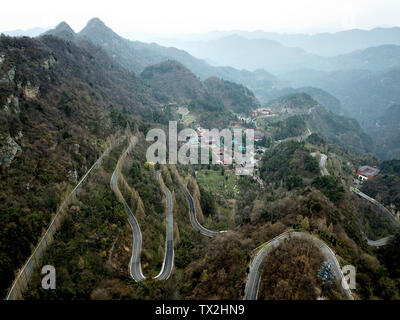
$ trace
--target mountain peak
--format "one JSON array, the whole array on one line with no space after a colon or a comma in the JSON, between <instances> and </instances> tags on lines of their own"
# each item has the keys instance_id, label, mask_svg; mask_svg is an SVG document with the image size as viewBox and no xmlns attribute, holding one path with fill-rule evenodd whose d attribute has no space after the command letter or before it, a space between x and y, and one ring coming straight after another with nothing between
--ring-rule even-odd
<instances>
[{"instance_id":1,"label":"mountain peak","mask_svg":"<svg viewBox=\"0 0 400 320\"><path fill-rule=\"evenodd\" d=\"M94 18L90 19L87 24L79 33L79 35L85 37L98 44L106 42L112 38L120 37L115 33L110 28L106 26L104 22L98 18Z\"/></svg>"},{"instance_id":2,"label":"mountain peak","mask_svg":"<svg viewBox=\"0 0 400 320\"><path fill-rule=\"evenodd\" d=\"M87 24L86 27L106 27L105 23L100 19L97 17L93 17L95 18L90 19Z\"/></svg>"},{"instance_id":3,"label":"mountain peak","mask_svg":"<svg viewBox=\"0 0 400 320\"><path fill-rule=\"evenodd\" d=\"M67 40L71 40L75 39L76 35L74 31L67 23L63 21L64 22L59 23L54 29L49 30L43 34L46 35L51 35L56 36L63 39Z\"/></svg>"},{"instance_id":4,"label":"mountain peak","mask_svg":"<svg viewBox=\"0 0 400 320\"><path fill-rule=\"evenodd\" d=\"M73 33L75 33L73 29L64 21L63 21L57 25L55 29L57 31L67 31Z\"/></svg>"},{"instance_id":5,"label":"mountain peak","mask_svg":"<svg viewBox=\"0 0 400 320\"><path fill-rule=\"evenodd\" d=\"M103 21L96 17L89 20L84 28L80 32L80 34L84 35L89 33L96 32L102 32L106 31L111 32L113 31L108 27L107 27Z\"/></svg>"}]
</instances>

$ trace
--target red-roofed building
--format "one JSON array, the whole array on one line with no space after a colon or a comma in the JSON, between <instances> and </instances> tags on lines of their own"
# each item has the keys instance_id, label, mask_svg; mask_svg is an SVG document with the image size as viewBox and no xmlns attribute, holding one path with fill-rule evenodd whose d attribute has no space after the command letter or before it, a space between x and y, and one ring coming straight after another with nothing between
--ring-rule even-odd
<instances>
[{"instance_id":1,"label":"red-roofed building","mask_svg":"<svg viewBox=\"0 0 400 320\"><path fill-rule=\"evenodd\" d=\"M357 171L358 176L359 180L364 181L370 179L375 176L379 173L379 169L368 166L361 166Z\"/></svg>"},{"instance_id":2,"label":"red-roofed building","mask_svg":"<svg viewBox=\"0 0 400 320\"><path fill-rule=\"evenodd\" d=\"M254 130L254 140L257 141L261 141L265 136L264 132L262 130L256 129L258 130Z\"/></svg>"}]
</instances>

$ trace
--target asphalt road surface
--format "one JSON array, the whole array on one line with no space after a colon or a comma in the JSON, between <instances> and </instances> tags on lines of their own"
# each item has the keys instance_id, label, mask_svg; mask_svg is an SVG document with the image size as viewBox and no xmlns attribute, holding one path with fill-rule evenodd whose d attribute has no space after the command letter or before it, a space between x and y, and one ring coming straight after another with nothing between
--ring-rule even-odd
<instances>
[{"instance_id":1,"label":"asphalt road surface","mask_svg":"<svg viewBox=\"0 0 400 320\"><path fill-rule=\"evenodd\" d=\"M98 168L103 162L105 158L109 155L113 148L120 144L126 138L125 134L112 142L111 144L103 153L86 173L61 205L46 232L39 242L34 251L25 264L20 270L10 290L7 295L6 300L15 300L21 297L21 290L15 288L20 286L20 281L26 282L29 281L34 269L38 263L34 262L42 258L43 254L46 249L48 244L46 240L48 236L52 237L60 225L60 221L57 217L67 205L68 201L79 193L83 185L88 179L92 172ZM21 277L23 273L23 279Z\"/></svg>"},{"instance_id":2,"label":"asphalt road surface","mask_svg":"<svg viewBox=\"0 0 400 320\"><path fill-rule=\"evenodd\" d=\"M329 174L328 170L326 168L327 155L323 154L320 154L321 157L319 163L321 174L323 176L328 176ZM312 157L316 157L317 154L314 152L310 154Z\"/></svg>"},{"instance_id":3,"label":"asphalt road surface","mask_svg":"<svg viewBox=\"0 0 400 320\"><path fill-rule=\"evenodd\" d=\"M375 241L373 240L367 239L367 241L368 245L375 247L385 246L392 237L393 236L389 236Z\"/></svg>"},{"instance_id":4,"label":"asphalt road surface","mask_svg":"<svg viewBox=\"0 0 400 320\"><path fill-rule=\"evenodd\" d=\"M306 233L289 231L280 235L259 247L260 248L250 265L249 273L245 289L244 300L256 300L258 295L259 286L263 268L263 259L270 253L272 249L280 245L285 239L298 238L310 241L318 247L325 259L331 263L335 274L335 278L341 290L343 298L351 300L354 299L345 279L344 281L344 276L334 253L326 244L316 237Z\"/></svg>"},{"instance_id":5,"label":"asphalt road surface","mask_svg":"<svg viewBox=\"0 0 400 320\"><path fill-rule=\"evenodd\" d=\"M374 204L380 208L382 212L384 212L394 224L398 227L400 227L400 223L392 214L389 210L380 203L374 199L363 193L362 192L351 187L350 190L366 200Z\"/></svg>"},{"instance_id":6,"label":"asphalt road surface","mask_svg":"<svg viewBox=\"0 0 400 320\"><path fill-rule=\"evenodd\" d=\"M393 236L389 236L376 240L372 240L367 237L363 231L361 231L361 233L364 238L367 242L368 245L374 247L378 247L385 246L392 237Z\"/></svg>"},{"instance_id":7,"label":"asphalt road surface","mask_svg":"<svg viewBox=\"0 0 400 320\"><path fill-rule=\"evenodd\" d=\"M273 146L276 146L282 143L290 141L294 141L301 142L306 140L312 133L310 129L308 128L307 127L307 132L300 136L294 137L292 137L286 138L282 140L278 140L274 142L276 144Z\"/></svg>"},{"instance_id":8,"label":"asphalt road surface","mask_svg":"<svg viewBox=\"0 0 400 320\"><path fill-rule=\"evenodd\" d=\"M139 224L131 210L122 195L119 189L118 185L119 171L117 166L113 173L111 178L110 185L112 189L124 206L126 212L128 216L128 220L131 227L133 231L133 239L132 252L129 269L130 269L130 274L133 279L138 282L144 280L145 278L142 271L140 258L141 254L142 246L142 236ZM124 151L127 155L136 143L137 139L132 139L128 148Z\"/></svg>"},{"instance_id":9,"label":"asphalt road surface","mask_svg":"<svg viewBox=\"0 0 400 320\"><path fill-rule=\"evenodd\" d=\"M389 218L397 227L400 227L400 223L399 222L391 213L388 209L387 209L380 203L374 199L363 193L357 189L350 187L350 190L358 195L362 198L372 203L373 204L378 206ZM393 236L389 236L378 240L372 240L368 239L366 235L362 232L362 233L368 244L369 245L374 247L378 247L385 246L388 242Z\"/></svg>"},{"instance_id":10,"label":"asphalt road surface","mask_svg":"<svg viewBox=\"0 0 400 320\"><path fill-rule=\"evenodd\" d=\"M193 198L185 186L181 183L180 184L181 190L182 190L188 202L189 206L189 216L192 227L199 231L202 235L204 235L208 237L213 237L218 234L220 234L220 232L212 231L204 227L198 222L196 214L196 211Z\"/></svg>"},{"instance_id":11,"label":"asphalt road surface","mask_svg":"<svg viewBox=\"0 0 400 320\"><path fill-rule=\"evenodd\" d=\"M170 276L172 272L174 264L174 253L173 230L173 205L171 193L169 189L161 182L162 177L159 170L156 174L163 188L166 198L166 219L167 223L166 228L166 233L165 254L164 259L161 271L154 279L161 280L167 280Z\"/></svg>"}]
</instances>

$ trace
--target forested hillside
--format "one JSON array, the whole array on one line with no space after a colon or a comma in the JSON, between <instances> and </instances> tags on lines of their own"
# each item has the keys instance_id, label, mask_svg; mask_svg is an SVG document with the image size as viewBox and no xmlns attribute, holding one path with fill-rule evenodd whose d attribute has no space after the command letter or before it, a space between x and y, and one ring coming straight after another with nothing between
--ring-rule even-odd
<instances>
[{"instance_id":1,"label":"forested hillside","mask_svg":"<svg viewBox=\"0 0 400 320\"><path fill-rule=\"evenodd\" d=\"M303 135L308 127L313 132L318 133L328 139L338 144L351 153L361 154L365 152L374 152L374 145L372 139L365 133L356 120L335 114L327 109L307 94L302 93L298 93L281 97L270 102L267 106L277 112L277 116L264 119L262 125L277 139L283 139Z\"/></svg>"},{"instance_id":2,"label":"forested hillside","mask_svg":"<svg viewBox=\"0 0 400 320\"><path fill-rule=\"evenodd\" d=\"M140 75L140 78L151 87L171 99L178 101L180 105L187 106L190 111L201 125L208 128L223 128L228 126L230 120L233 120L233 112L248 114L254 109L258 107L259 103L252 92L244 86L220 79L214 78L209 78L203 82L195 76L192 72L179 62L173 61L166 61L146 68Z\"/></svg>"},{"instance_id":3,"label":"forested hillside","mask_svg":"<svg viewBox=\"0 0 400 320\"><path fill-rule=\"evenodd\" d=\"M110 150L65 207L65 217L37 263L54 265L57 270L57 290L45 290L40 286L41 270L36 268L21 298L31 300L230 299L244 299L256 253L269 246L272 239L287 231L298 231L324 241L337 264L356 266L357 286L345 297L359 299L400 299L400 286L397 247L399 241L398 228L381 205L398 215L400 208L400 166L398 160L380 162L373 152L383 158L397 157L399 148L397 141L398 118L396 69L375 72L397 64L397 47L370 49L341 57L317 59L316 63L329 69L334 62L346 68L353 64L362 69L368 59L375 70L296 73L292 79L301 82L306 78L318 86L291 88L264 69L252 71L212 66L181 50L124 39L95 17L77 34L65 21L38 38L0 36L0 235L0 293L5 297L18 272L35 248L66 197L110 144L110 139L122 138ZM311 242L289 237L283 244L271 250L262 262L256 287L260 299L342 299L340 283L325 283L317 275L327 256ZM236 153L252 152L246 163L174 164L153 163L146 157L150 144L145 138L151 128L166 129L171 120L177 121L179 128L255 128L257 134L254 153L248 146L227 146ZM316 58L302 50L290 47L281 58L296 58L296 66ZM380 173L362 184L356 170L364 165L380 168ZM277 49L270 56L278 60L282 45L266 40L245 40L251 50L254 43ZM358 188L382 204L378 205L361 197ZM252 175L237 174L242 167L252 167ZM157 278L166 265L170 267L165 278ZM369 124L370 137L357 121ZM226 40L235 46L237 37ZM230 52L232 60L239 52ZM317 87L336 88L325 91ZM143 277L136 277L139 269ZM358 119L346 117L361 115Z\"/></svg>"},{"instance_id":4,"label":"forested hillside","mask_svg":"<svg viewBox=\"0 0 400 320\"><path fill-rule=\"evenodd\" d=\"M49 35L37 39L25 38L12 38L1 36L0 41L0 54L2 58L0 66L0 106L1 138L0 151L1 171L0 194L0 209L2 213L0 223L2 237L0 241L2 277L1 290L3 296L13 277L14 271L21 267L55 212L68 189L75 185L104 149L104 142L110 135L125 128L128 123L134 128L141 115L151 110L157 110L159 104L149 88L145 86L131 73L112 61L106 53L86 41L78 45Z\"/></svg>"}]
</instances>

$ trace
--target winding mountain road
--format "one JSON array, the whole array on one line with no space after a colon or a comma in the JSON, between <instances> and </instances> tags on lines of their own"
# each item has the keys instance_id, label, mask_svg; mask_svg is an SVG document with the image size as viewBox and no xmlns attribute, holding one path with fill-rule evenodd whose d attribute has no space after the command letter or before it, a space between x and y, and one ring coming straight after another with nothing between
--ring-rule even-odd
<instances>
[{"instance_id":1,"label":"winding mountain road","mask_svg":"<svg viewBox=\"0 0 400 320\"><path fill-rule=\"evenodd\" d=\"M78 183L67 197L61 204L50 224L42 238L39 241L33 252L17 275L5 299L8 300L13 300L20 299L30 280L35 268L37 267L43 256L45 251L52 240L55 233L61 225L66 208L79 193L85 183L86 183L93 172L100 167L106 157L110 154L113 149L126 139L125 134L113 140L109 141L109 145L103 153L83 176Z\"/></svg>"},{"instance_id":2,"label":"winding mountain road","mask_svg":"<svg viewBox=\"0 0 400 320\"><path fill-rule=\"evenodd\" d=\"M273 248L278 247L281 243L287 239L298 238L311 242L317 246L326 260L330 262L334 270L336 280L341 289L342 295L345 299L354 300L353 296L349 287L348 286L334 252L322 241L313 235L301 232L287 231L260 246L258 251L251 263L247 281L245 289L244 300L256 300L258 295L259 288L263 267L263 259L269 254Z\"/></svg>"},{"instance_id":3,"label":"winding mountain road","mask_svg":"<svg viewBox=\"0 0 400 320\"><path fill-rule=\"evenodd\" d=\"M393 216L389 210L380 203L371 197L363 193L359 190L355 188L351 187L350 186L350 190L362 198L366 200L379 207L389 218L396 226L396 227L400 227L400 222ZM369 245L374 247L378 247L385 246L388 242L393 236L388 236L384 238L376 240L372 240L368 239L366 235L362 233L368 244Z\"/></svg>"},{"instance_id":4,"label":"winding mountain road","mask_svg":"<svg viewBox=\"0 0 400 320\"><path fill-rule=\"evenodd\" d=\"M327 169L326 170L327 155L323 154L320 154L321 157L320 158L319 164L322 177L323 176L328 176L330 175ZM311 156L315 158L317 157L317 153L313 152L312 154L311 152Z\"/></svg>"},{"instance_id":5,"label":"winding mountain road","mask_svg":"<svg viewBox=\"0 0 400 320\"><path fill-rule=\"evenodd\" d=\"M275 145L273 146L276 146L282 143L289 141L294 141L301 142L306 140L312 133L310 129L308 127L307 130L304 134L299 136L286 138L281 140L278 140L274 142Z\"/></svg>"},{"instance_id":6,"label":"winding mountain road","mask_svg":"<svg viewBox=\"0 0 400 320\"><path fill-rule=\"evenodd\" d=\"M357 189L351 187L350 190L373 204L377 206L381 209L381 211L385 213L394 224L398 227L400 227L400 223L392 214L387 208L380 203L374 199L363 193Z\"/></svg>"},{"instance_id":7,"label":"winding mountain road","mask_svg":"<svg viewBox=\"0 0 400 320\"><path fill-rule=\"evenodd\" d=\"M197 230L203 235L209 237L213 237L222 232L220 232L212 231L204 227L198 222L193 198L185 186L179 181L179 185L187 200L189 205L189 216L192 227Z\"/></svg>"},{"instance_id":8,"label":"winding mountain road","mask_svg":"<svg viewBox=\"0 0 400 320\"><path fill-rule=\"evenodd\" d=\"M384 206L374 199L368 196L360 191L355 189L356 188L351 187L350 190L355 193L359 195L359 196L376 205L386 214L395 225L399 227L400 225L400 224L390 212L389 210L384 207ZM378 247L386 245L388 242L392 237L393 236L389 236L381 239L376 240L372 240L368 239L366 235L363 232L363 235L369 245L374 247ZM328 176L329 172L327 171L326 166L327 156L324 154L320 154L321 156L319 163L320 168L322 177L323 176ZM316 157L318 155L314 152L310 154L312 157Z\"/></svg>"},{"instance_id":9,"label":"winding mountain road","mask_svg":"<svg viewBox=\"0 0 400 320\"><path fill-rule=\"evenodd\" d=\"M161 172L157 170L156 175L162 187L166 197L166 222L167 220L166 231L165 254L163 263L162 268L159 274L154 278L158 280L167 280L170 276L172 272L174 264L174 253L173 230L173 207L172 196L170 191L165 185L162 180Z\"/></svg>"},{"instance_id":10,"label":"winding mountain road","mask_svg":"<svg viewBox=\"0 0 400 320\"><path fill-rule=\"evenodd\" d=\"M367 238L366 240L367 240L368 245L372 246L377 247L385 246L392 237L393 236L389 236L375 241Z\"/></svg>"},{"instance_id":11,"label":"winding mountain road","mask_svg":"<svg viewBox=\"0 0 400 320\"><path fill-rule=\"evenodd\" d=\"M145 276L143 274L141 266L141 261L140 259L142 247L142 236L141 232L140 227L137 220L125 200L118 186L118 179L120 175L122 164L126 157L131 151L137 142L137 137L131 138L129 146L121 156L113 173L111 179L110 184L111 188L114 192L119 200L124 206L126 212L128 216L128 220L131 227L133 231L133 237L132 252L129 269L131 277L137 282L140 281L145 280Z\"/></svg>"},{"instance_id":12,"label":"winding mountain road","mask_svg":"<svg viewBox=\"0 0 400 320\"><path fill-rule=\"evenodd\" d=\"M360 191L355 189L351 186L351 191L359 195L359 196L376 205L386 214L395 225L400 226L400 224L390 212L388 209L387 209L381 204L374 199L368 196ZM368 239L366 235L362 233L369 246L378 247L385 246L392 237L393 236L389 236L381 239L376 240L372 240ZM324 154L320 154L321 156L319 163L320 168L322 177L323 176L328 176L329 172L327 171L326 166L327 156ZM311 156L316 157L317 155L314 151L311 155Z\"/></svg>"}]
</instances>

